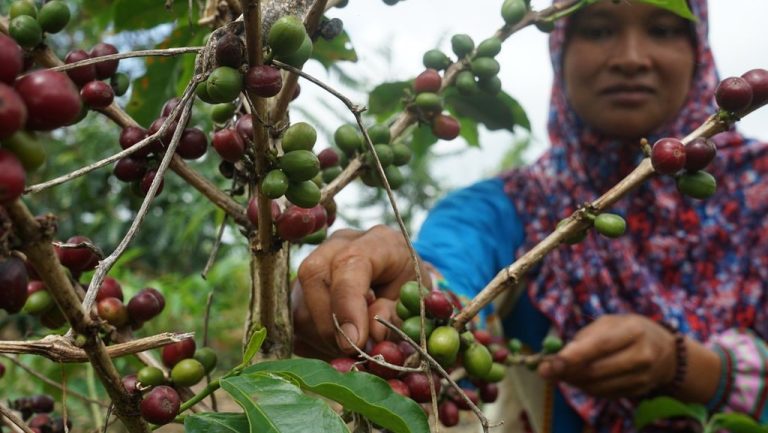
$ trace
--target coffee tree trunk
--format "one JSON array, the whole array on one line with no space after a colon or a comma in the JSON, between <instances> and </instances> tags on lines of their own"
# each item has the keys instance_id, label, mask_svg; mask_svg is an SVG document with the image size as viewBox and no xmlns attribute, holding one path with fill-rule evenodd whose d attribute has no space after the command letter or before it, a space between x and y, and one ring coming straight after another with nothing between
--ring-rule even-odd
<instances>
[{"instance_id":1,"label":"coffee tree trunk","mask_svg":"<svg viewBox=\"0 0 768 433\"><path fill-rule=\"evenodd\" d=\"M262 252L254 251L250 264L251 284L248 310L244 336L244 347L254 332L262 328L266 329L267 337L262 347L262 358L277 359L287 358L291 355L293 330L290 307L289 262L289 247L285 243L278 251Z\"/></svg>"}]
</instances>

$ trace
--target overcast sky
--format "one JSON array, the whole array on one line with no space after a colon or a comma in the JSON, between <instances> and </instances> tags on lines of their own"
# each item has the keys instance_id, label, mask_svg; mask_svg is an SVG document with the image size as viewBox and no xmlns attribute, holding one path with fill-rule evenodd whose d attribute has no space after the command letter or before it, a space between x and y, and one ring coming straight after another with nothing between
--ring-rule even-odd
<instances>
[{"instance_id":1,"label":"overcast sky","mask_svg":"<svg viewBox=\"0 0 768 433\"><path fill-rule=\"evenodd\" d=\"M342 18L360 58L358 63L343 66L347 72L365 77L374 83L412 78L423 70L421 59L424 52L432 48L440 48L450 54L450 37L457 33L467 33L478 42L491 35L502 23L500 15L501 0L405 0L394 6L387 6L380 0L350 0L347 8L330 10L327 16ZM737 75L756 67L768 68L768 0L710 0L711 40L722 77ZM527 112L533 126L535 147L527 156L533 158L546 148L545 132L549 90L551 79L546 35L533 28L527 28L506 41L498 59L501 65L501 76L506 91L519 100ZM491 133L481 131L482 148L465 153L460 157L444 158L435 171L447 185L460 186L494 173L499 158L508 148L514 137L505 132ZM768 108L764 108L741 122L740 129L749 135L768 140ZM317 63L310 62L304 67L307 71L325 80L333 81ZM466 146L456 142L440 142L436 150L448 153ZM306 104L319 95L308 83L302 86L302 94L307 90ZM353 101L367 103L365 95L346 91ZM386 61L380 52L388 50L392 53L391 62ZM533 0L533 6L544 7L549 1Z\"/></svg>"}]
</instances>

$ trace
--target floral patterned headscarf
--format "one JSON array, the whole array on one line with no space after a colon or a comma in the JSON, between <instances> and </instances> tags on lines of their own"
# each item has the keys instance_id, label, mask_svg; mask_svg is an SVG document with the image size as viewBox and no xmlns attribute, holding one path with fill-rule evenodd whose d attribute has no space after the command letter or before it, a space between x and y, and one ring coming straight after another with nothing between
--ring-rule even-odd
<instances>
[{"instance_id":1,"label":"floral patterned headscarf","mask_svg":"<svg viewBox=\"0 0 768 433\"><path fill-rule=\"evenodd\" d=\"M768 278L768 180L768 147L731 131L717 136L718 156L708 170L718 181L718 193L703 202L682 196L676 189L673 177L656 177L617 203L610 211L626 217L628 232L619 239L604 238L592 230L584 241L574 246L563 245L548 255L529 277L527 291L534 305L547 316L566 340L598 316L633 312L677 325L684 333L702 342L732 327L747 327L768 339L768 304L764 287ZM559 220L571 214L580 204L594 200L629 173L643 157L638 146L631 146L595 132L578 117L567 100L561 68L568 20L559 20L549 42L554 73L548 128L552 148L533 165L503 174L506 191L524 223L526 240L520 255L551 233ZM706 0L688 1L698 22L692 23L696 66L689 95L676 118L647 137L651 143L662 137L684 137L715 112L714 91L719 80L708 40L708 14ZM565 397L586 422L601 432L632 432L633 403L628 400L605 400L592 398L572 387L561 385Z\"/></svg>"}]
</instances>

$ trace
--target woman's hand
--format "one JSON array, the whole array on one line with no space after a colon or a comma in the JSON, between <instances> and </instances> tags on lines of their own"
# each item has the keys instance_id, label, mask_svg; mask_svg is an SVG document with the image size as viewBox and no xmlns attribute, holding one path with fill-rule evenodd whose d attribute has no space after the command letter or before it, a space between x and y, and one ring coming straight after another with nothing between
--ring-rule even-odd
<instances>
[{"instance_id":1,"label":"woman's hand","mask_svg":"<svg viewBox=\"0 0 768 433\"><path fill-rule=\"evenodd\" d=\"M298 355L328 359L339 356L341 352L354 353L353 349L342 335L337 334L331 314L336 314L342 330L359 347L364 347L369 337L379 341L386 338L388 329L373 319L377 315L388 320L398 322L394 307L399 295L400 286L406 281L415 279L415 269L405 242L401 233L385 226L376 226L364 232L351 230L339 230L317 248L303 261L298 270L298 277L292 292L292 304L295 327L295 341L294 350ZM422 272L425 285L430 286L426 272Z\"/></svg>"},{"instance_id":2,"label":"woman's hand","mask_svg":"<svg viewBox=\"0 0 768 433\"><path fill-rule=\"evenodd\" d=\"M674 336L662 326L642 315L607 315L599 318L578 332L573 339L565 345L559 353L540 365L538 371L541 376L547 379L563 381L579 388L593 396L610 398L635 397L641 396L672 381L676 370L676 349Z\"/></svg>"}]
</instances>

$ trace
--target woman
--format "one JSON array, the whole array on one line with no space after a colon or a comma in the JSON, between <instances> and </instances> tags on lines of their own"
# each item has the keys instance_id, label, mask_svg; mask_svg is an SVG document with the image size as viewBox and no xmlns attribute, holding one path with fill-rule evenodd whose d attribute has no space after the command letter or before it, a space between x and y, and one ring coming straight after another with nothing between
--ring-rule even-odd
<instances>
[{"instance_id":1,"label":"woman","mask_svg":"<svg viewBox=\"0 0 768 433\"><path fill-rule=\"evenodd\" d=\"M661 392L685 401L706 404L710 410L739 410L767 422L765 374L768 354L763 339L768 337L767 302L762 285L767 272L763 262L768 252L763 220L768 210L767 147L732 132L717 135L718 159L708 168L719 184L717 195L703 202L680 196L671 177L654 178L610 209L628 219L628 234L613 241L591 232L581 244L559 247L531 272L511 310L501 317L506 337L518 337L535 351L546 334L553 331L568 342L558 356L540 366L534 379L518 371L514 390L526 397L538 386L548 401L522 402L536 431L575 432L591 429L601 432L632 432L632 413L639 397ZM671 13L640 2L600 2L557 24L550 42L554 74L549 126L552 147L538 162L454 193L437 205L421 229L417 246L423 270L434 268L446 278L443 287L470 298L499 271L554 230L558 221L607 190L633 169L642 157L638 143L641 138L683 137L716 111L713 96L718 79L707 37L707 8L705 0L690 0L690 5L699 22L691 23ZM303 262L294 296L298 355L327 357L351 348L335 333L330 317L335 312L345 333L361 346L370 338L386 339L386 330L372 319L376 315L391 319L400 284L415 277L412 263L399 233L381 226L365 232L339 231ZM555 415L544 416L543 404Z\"/></svg>"}]
</instances>

